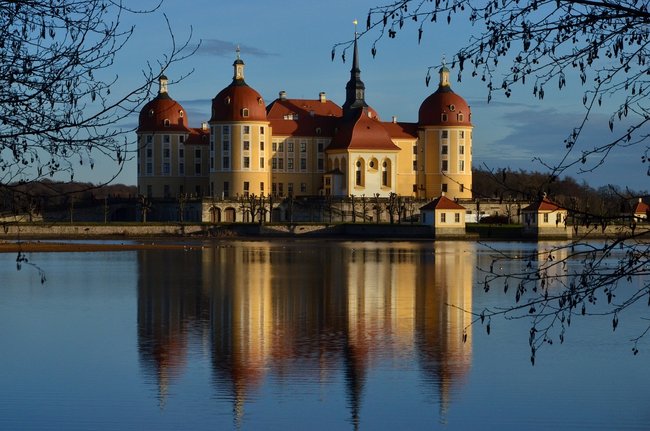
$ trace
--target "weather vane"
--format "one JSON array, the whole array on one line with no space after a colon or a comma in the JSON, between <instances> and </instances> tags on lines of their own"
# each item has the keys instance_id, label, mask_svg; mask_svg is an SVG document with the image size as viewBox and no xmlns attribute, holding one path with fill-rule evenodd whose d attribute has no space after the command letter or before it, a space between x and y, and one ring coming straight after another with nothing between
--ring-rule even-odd
<instances>
[{"instance_id":1,"label":"weather vane","mask_svg":"<svg viewBox=\"0 0 650 431\"><path fill-rule=\"evenodd\" d=\"M354 32L355 34L355 38L357 35L357 30L358 20L356 19L354 19L353 22L355 30Z\"/></svg>"},{"instance_id":2,"label":"weather vane","mask_svg":"<svg viewBox=\"0 0 650 431\"><path fill-rule=\"evenodd\" d=\"M240 59L240 48L239 43L236 48L236 51L237 59Z\"/></svg>"}]
</instances>

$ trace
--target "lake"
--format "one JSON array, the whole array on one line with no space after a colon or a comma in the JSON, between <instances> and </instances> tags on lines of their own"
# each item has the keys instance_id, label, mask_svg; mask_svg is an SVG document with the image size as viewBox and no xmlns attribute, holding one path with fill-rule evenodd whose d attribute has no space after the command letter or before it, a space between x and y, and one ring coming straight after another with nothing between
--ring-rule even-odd
<instances>
[{"instance_id":1,"label":"lake","mask_svg":"<svg viewBox=\"0 0 650 431\"><path fill-rule=\"evenodd\" d=\"M538 351L535 366L531 366L528 321L493 319L489 336L484 325L471 326L471 311L513 304L513 297L496 288L485 294L480 269L490 265L493 248L515 254L529 252L545 244L521 243L427 242L280 241L229 241L205 242L186 249L83 253L27 253L28 258L44 273L48 281L41 285L39 270L27 265L16 271L16 254L0 254L0 430L203 430L224 429L249 430L412 430L429 429L570 430L581 429L626 430L650 428L650 340L644 339L634 357L630 339L644 331L649 315L645 302L623 314L616 332L612 332L611 317L574 318L564 344L554 343Z\"/></svg>"}]
</instances>

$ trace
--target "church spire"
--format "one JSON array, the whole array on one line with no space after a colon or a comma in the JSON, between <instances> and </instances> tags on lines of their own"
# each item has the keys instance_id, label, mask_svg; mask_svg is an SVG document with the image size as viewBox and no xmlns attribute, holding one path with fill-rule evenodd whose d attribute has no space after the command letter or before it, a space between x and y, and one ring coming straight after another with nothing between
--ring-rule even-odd
<instances>
[{"instance_id":1,"label":"church spire","mask_svg":"<svg viewBox=\"0 0 650 431\"><path fill-rule=\"evenodd\" d=\"M357 20L354 21L355 27L354 43L353 52L353 63L350 72L350 79L346 85L346 100L343 106L344 115L348 113L350 110L368 106L365 101L365 86L360 77L361 72L359 67L358 44L358 34L356 30Z\"/></svg>"}]
</instances>

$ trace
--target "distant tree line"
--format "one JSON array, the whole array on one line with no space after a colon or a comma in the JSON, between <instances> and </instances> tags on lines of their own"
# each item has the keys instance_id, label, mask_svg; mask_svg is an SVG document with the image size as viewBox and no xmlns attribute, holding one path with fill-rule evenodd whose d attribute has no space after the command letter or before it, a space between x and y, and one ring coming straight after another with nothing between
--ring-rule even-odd
<instances>
[{"instance_id":1,"label":"distant tree line","mask_svg":"<svg viewBox=\"0 0 650 431\"><path fill-rule=\"evenodd\" d=\"M602 186L597 188L592 187L584 181L580 183L573 178L568 176L549 181L548 173L535 172L507 169L489 170L476 167L473 171L473 194L475 199L497 199L503 201L515 200L520 201L533 201L545 194L555 202L578 214L582 213L600 217L617 217L623 213L629 213L640 196L648 196L648 190L634 190L613 185Z\"/></svg>"}]
</instances>

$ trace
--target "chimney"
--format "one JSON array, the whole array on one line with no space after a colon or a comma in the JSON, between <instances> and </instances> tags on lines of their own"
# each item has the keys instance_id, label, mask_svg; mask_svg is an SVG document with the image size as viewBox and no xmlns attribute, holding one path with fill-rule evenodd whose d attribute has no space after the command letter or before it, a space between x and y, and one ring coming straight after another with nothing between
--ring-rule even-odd
<instances>
[{"instance_id":1,"label":"chimney","mask_svg":"<svg viewBox=\"0 0 650 431\"><path fill-rule=\"evenodd\" d=\"M284 90L279 92L279 100L285 100L287 99L287 95L286 90L285 92Z\"/></svg>"},{"instance_id":2,"label":"chimney","mask_svg":"<svg viewBox=\"0 0 650 431\"><path fill-rule=\"evenodd\" d=\"M326 97L326 93L324 92L320 92L319 95L319 99L320 103L326 103L327 99Z\"/></svg>"},{"instance_id":3,"label":"chimney","mask_svg":"<svg viewBox=\"0 0 650 431\"><path fill-rule=\"evenodd\" d=\"M397 123L397 116L392 116L392 123Z\"/></svg>"}]
</instances>

